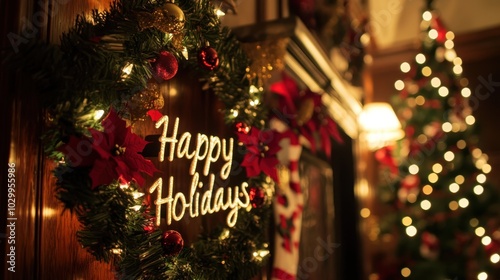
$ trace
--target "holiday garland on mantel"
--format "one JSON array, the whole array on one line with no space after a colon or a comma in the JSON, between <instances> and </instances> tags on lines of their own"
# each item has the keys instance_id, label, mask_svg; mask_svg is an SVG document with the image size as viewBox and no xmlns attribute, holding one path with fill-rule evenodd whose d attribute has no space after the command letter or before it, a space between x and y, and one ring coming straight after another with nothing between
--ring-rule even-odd
<instances>
[{"instance_id":1,"label":"holiday garland on mantel","mask_svg":"<svg viewBox=\"0 0 500 280\"><path fill-rule=\"evenodd\" d=\"M66 208L76 214L82 226L77 235L78 240L96 259L113 263L117 270L117 278L138 279L248 279L260 272L269 252L265 238L270 217L270 192L273 182L257 164L256 176L248 179L251 206L239 209L238 221L234 227L222 227L184 248L182 236L176 231L162 231L154 224L154 209L144 197L142 172L151 176L156 170L151 161L144 159L140 153L146 144L125 122L134 123L150 116L154 121L162 116L158 110L164 105L158 84L174 77L177 71L187 70L196 72L204 85L224 103L224 116L227 123L233 125L239 134L245 135L253 130L258 131L265 126L266 110L261 102L263 91L252 85L256 82L245 79L249 60L228 28L222 28L215 9L209 1L184 0L175 2L144 0L118 0L112 4L109 10L103 12L93 11L91 18L79 15L73 28L63 34L59 45L23 40L15 42L19 50L8 57L9 64L30 75L37 84L47 116L47 127L44 139L45 154L59 163L54 172L57 179L57 196ZM257 144L260 148L270 145L259 140Z\"/></svg>"}]
</instances>

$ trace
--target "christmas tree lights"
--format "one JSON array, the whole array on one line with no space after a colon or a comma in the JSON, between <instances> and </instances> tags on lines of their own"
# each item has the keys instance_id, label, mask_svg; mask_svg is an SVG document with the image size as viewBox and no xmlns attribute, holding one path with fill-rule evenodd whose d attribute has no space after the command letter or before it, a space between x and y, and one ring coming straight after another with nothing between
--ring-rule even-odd
<instances>
[{"instance_id":1,"label":"christmas tree lights","mask_svg":"<svg viewBox=\"0 0 500 280\"><path fill-rule=\"evenodd\" d=\"M467 79L461 76L463 72L462 60L454 50L454 33L446 30L437 13L431 10L429 3L428 10L423 13L421 25L421 50L412 61L401 63L400 70L406 77L396 81L394 86L398 93L393 99L393 104L407 136L392 147L386 147L376 152L381 164L381 196L394 207L394 212L381 218L387 221L382 228L382 232L397 236L398 245L397 252L399 277L406 279L497 279L500 242L500 229L498 221L498 197L487 176L492 171L488 161L488 157L478 146L478 138L473 111L467 102L472 93ZM378 275L388 275L380 271Z\"/></svg>"}]
</instances>

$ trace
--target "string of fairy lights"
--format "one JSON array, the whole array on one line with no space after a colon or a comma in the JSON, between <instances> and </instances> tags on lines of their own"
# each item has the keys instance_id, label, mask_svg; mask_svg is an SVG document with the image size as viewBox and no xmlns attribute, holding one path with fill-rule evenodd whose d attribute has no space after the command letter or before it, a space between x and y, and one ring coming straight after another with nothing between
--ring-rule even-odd
<instances>
[{"instance_id":1,"label":"string of fairy lights","mask_svg":"<svg viewBox=\"0 0 500 280\"><path fill-rule=\"evenodd\" d=\"M473 193L479 202L481 196L487 195L484 185L488 182L487 175L492 172L492 167L488 162L488 156L479 148L464 139L459 139L454 142L446 144L443 139L433 138L437 133L443 133L445 140L447 133L462 133L473 129L476 121L470 106L466 105L460 107L460 115L449 113L445 119L439 126L433 125L426 126L413 136L418 144L423 146L431 142L434 148L442 152L442 156L433 160L436 162L430 164L431 173L422 173L425 167L421 166L421 162L406 159L407 169L400 172L408 174L410 178L424 177L421 181L411 182L418 186L413 189L407 189L401 188L397 195L400 201L416 207L425 213L437 206L433 203L439 203L444 200L433 201L430 196L436 194L450 198L446 205L449 210L447 215L457 215L472 205L471 198L468 194ZM450 88L432 67L429 57L421 51L414 58L414 62L402 62L399 67L402 73L422 77L423 81L431 86L433 92L437 92L438 96L426 97L419 92L423 86L421 82L408 79L398 79L394 84L394 88L399 92L405 91L409 94L404 101L408 107L413 108L420 106L433 106L433 102L442 102L446 100L450 103L449 99L457 92L457 88ZM455 34L450 30L443 34L441 30L432 29L431 21L435 19L435 13L428 10L422 13L421 30L428 30L422 40L424 45L440 39L442 43L434 49L435 61L451 63L450 69L458 79L459 93L465 104L472 95L468 79L460 76L463 72L462 60L454 49ZM474 217L469 220L470 229L479 240L485 251L495 240L500 238L500 230L488 228L478 217ZM467 148L470 152L473 165L476 169L471 176L460 174L454 175L445 182L444 177L450 174L449 170L454 170L456 166L455 162ZM404 228L404 233L410 238L416 238L424 230L413 215L411 211L401 216L399 222ZM377 240L381 232L379 227L367 221L367 226L371 225L377 228L367 231L369 239L373 241ZM399 274L405 278L411 277L413 268L408 265L401 268ZM478 280L484 280L489 279L489 272L484 269L478 269L476 276ZM498 252L489 253L489 262L494 265L500 263L500 256ZM370 217L372 213L368 206L361 209L360 216L366 219ZM376 273L371 275L369 279L379 279ZM455 107L454 103L448 106ZM436 187L439 183L440 188ZM445 190L441 187L446 186Z\"/></svg>"}]
</instances>

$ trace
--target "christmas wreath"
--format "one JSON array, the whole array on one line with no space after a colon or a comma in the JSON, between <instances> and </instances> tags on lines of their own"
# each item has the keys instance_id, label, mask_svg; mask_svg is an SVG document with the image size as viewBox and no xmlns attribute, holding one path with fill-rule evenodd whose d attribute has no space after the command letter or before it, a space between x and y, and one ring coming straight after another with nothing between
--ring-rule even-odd
<instances>
[{"instance_id":1,"label":"christmas wreath","mask_svg":"<svg viewBox=\"0 0 500 280\"><path fill-rule=\"evenodd\" d=\"M147 142L133 132L133 124L149 117L157 122L162 116L160 112L164 102L158 86L185 69L196 73L202 82L224 105L224 120L248 139L265 127L266 110L261 102L263 91L254 86L254 81L246 78L249 59L229 29L221 26L216 10L210 1L116 0L105 12L93 11L91 17L79 16L71 29L64 33L58 46L36 41L18 42L17 51L10 54L7 61L11 65L30 75L37 84L46 113L47 125L43 139L46 155L58 163L54 171L57 181L56 195L65 207L77 215L82 228L77 233L78 241L98 260L112 262L117 271L118 278L143 279L249 279L261 271L269 253L266 237L270 212L272 181L266 173L275 162L275 154L262 148L273 146L272 139L262 140L255 138L246 146L250 153L244 160L252 170L248 183L248 207L237 207L238 222L232 227L221 227L185 247L181 234L172 230L162 230L156 225L154 208L145 196L144 177L153 175L157 170L153 163L141 154Z\"/></svg>"}]
</instances>

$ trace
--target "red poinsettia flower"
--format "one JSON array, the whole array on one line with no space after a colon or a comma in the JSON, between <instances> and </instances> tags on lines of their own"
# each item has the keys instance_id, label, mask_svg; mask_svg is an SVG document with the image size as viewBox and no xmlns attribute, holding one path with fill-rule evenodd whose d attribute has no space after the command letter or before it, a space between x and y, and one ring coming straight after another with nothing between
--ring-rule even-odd
<instances>
[{"instance_id":1,"label":"red poinsettia flower","mask_svg":"<svg viewBox=\"0 0 500 280\"><path fill-rule=\"evenodd\" d=\"M140 173L145 173L151 176L157 170L151 161L146 159L139 153L143 150L147 142L137 135L131 132L131 126L127 127L125 121L119 117L115 111L111 110L107 117L102 122L103 132L90 128L91 138L85 137L78 137L72 136L67 144L62 146L60 149L65 155L66 161L72 166L77 167L92 166L89 175L92 180L92 188L102 185L106 185L117 179L122 178L127 181L135 180L140 185L144 185L144 179Z\"/></svg>"},{"instance_id":2,"label":"red poinsettia flower","mask_svg":"<svg viewBox=\"0 0 500 280\"><path fill-rule=\"evenodd\" d=\"M276 166L278 165L279 161L277 157L277 153L281 149L279 145L280 134L273 130L268 130L262 131L257 128L253 127L252 128L249 133L238 133L239 141L245 144L247 151L241 165L245 167L248 177L253 177L258 176L262 171L273 179L273 180L278 181L278 175Z\"/></svg>"}]
</instances>

